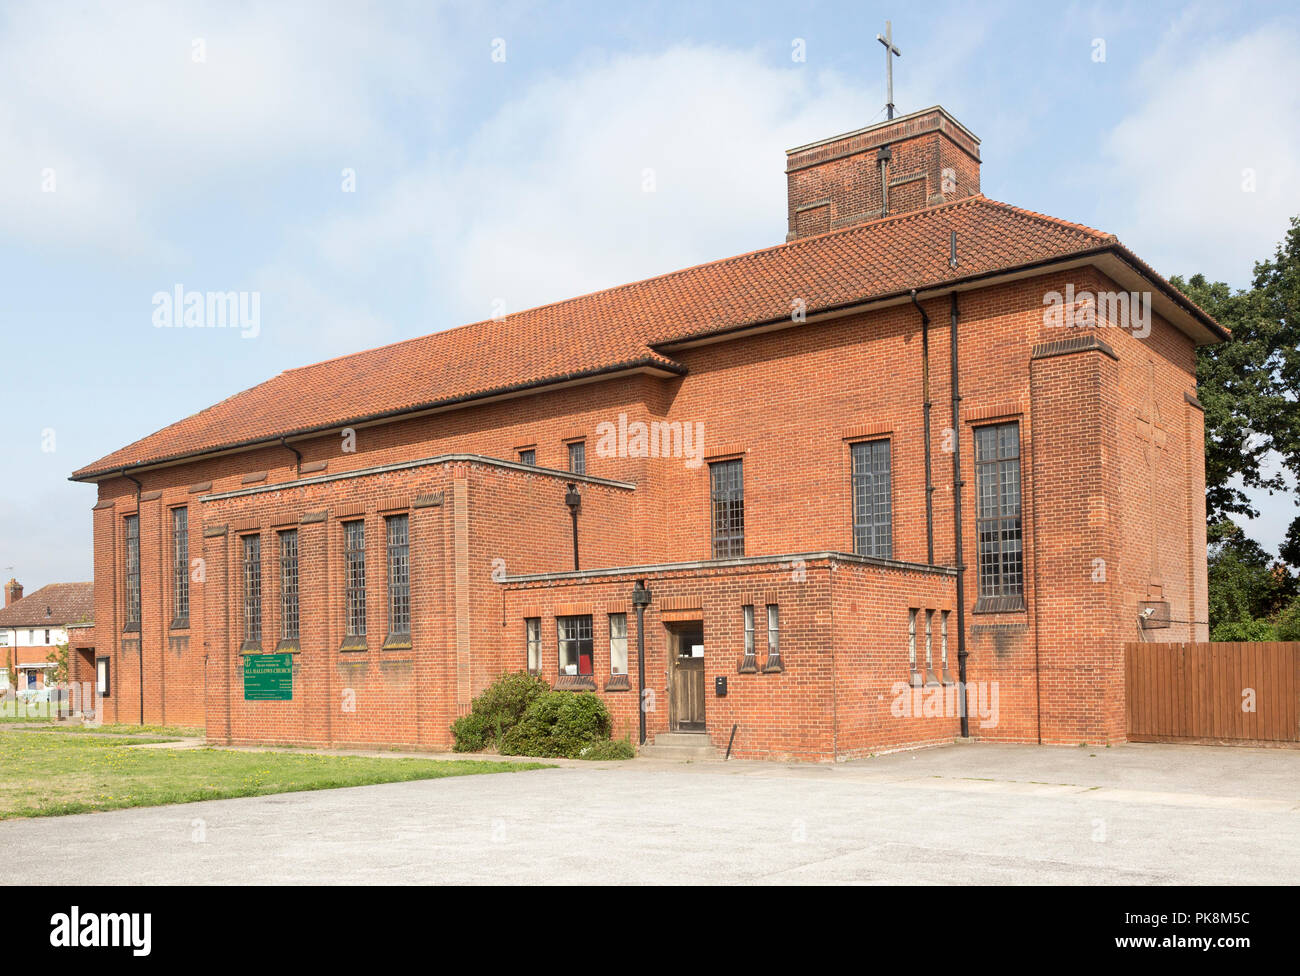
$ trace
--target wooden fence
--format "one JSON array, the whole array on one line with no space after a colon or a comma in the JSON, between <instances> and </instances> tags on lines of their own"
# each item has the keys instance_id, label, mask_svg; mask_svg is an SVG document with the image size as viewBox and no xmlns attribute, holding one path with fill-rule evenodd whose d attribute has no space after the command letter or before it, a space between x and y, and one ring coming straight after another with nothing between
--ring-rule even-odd
<instances>
[{"instance_id":1,"label":"wooden fence","mask_svg":"<svg viewBox=\"0 0 1300 976\"><path fill-rule=\"evenodd\" d=\"M1141 742L1197 741L1207 743L1244 743L1265 744L1300 743L1300 642L1232 643L1139 643L1126 644L1126 675L1128 739Z\"/></svg>"}]
</instances>

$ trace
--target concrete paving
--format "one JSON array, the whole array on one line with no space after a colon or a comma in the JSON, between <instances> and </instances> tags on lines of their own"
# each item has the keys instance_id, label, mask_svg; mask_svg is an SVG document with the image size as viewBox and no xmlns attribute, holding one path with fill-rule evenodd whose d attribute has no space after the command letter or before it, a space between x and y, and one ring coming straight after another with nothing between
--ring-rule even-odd
<instances>
[{"instance_id":1,"label":"concrete paving","mask_svg":"<svg viewBox=\"0 0 1300 976\"><path fill-rule=\"evenodd\" d=\"M41 851L22 883L157 884L571 883L1184 884L1293 884L1300 880L1300 751L1133 744L1103 750L975 744L896 754L832 766L739 762L682 764L642 760L623 763L573 764L532 772L455 778L0 823L0 857Z\"/></svg>"}]
</instances>

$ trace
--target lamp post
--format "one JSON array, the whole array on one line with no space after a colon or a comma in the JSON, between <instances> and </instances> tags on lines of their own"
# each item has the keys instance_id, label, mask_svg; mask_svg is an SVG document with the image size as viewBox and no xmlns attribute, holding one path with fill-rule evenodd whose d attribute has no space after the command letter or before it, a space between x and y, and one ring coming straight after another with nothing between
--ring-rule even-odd
<instances>
[{"instance_id":1,"label":"lamp post","mask_svg":"<svg viewBox=\"0 0 1300 976\"><path fill-rule=\"evenodd\" d=\"M651 594L643 580L637 580L632 595L632 601L637 617L638 649L638 699L639 721L639 744L644 745L646 741L645 690L645 641L644 614L651 601Z\"/></svg>"},{"instance_id":2,"label":"lamp post","mask_svg":"<svg viewBox=\"0 0 1300 976\"><path fill-rule=\"evenodd\" d=\"M564 501L570 511L572 522L573 552L573 571L579 571L578 530L578 515L581 503L581 496L574 483L568 483Z\"/></svg>"}]
</instances>

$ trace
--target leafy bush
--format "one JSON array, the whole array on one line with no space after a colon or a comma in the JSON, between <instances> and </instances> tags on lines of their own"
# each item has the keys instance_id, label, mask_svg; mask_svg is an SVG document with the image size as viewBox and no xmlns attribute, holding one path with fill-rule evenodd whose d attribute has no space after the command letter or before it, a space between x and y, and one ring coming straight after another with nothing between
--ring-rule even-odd
<instances>
[{"instance_id":1,"label":"leafy bush","mask_svg":"<svg viewBox=\"0 0 1300 976\"><path fill-rule=\"evenodd\" d=\"M583 748L577 758L584 760L600 761L605 760L625 760L634 758L636 754L635 749L627 738L616 740L606 740L593 743Z\"/></svg>"},{"instance_id":2,"label":"leafy bush","mask_svg":"<svg viewBox=\"0 0 1300 976\"><path fill-rule=\"evenodd\" d=\"M1263 619L1249 619L1251 620L1230 621L1218 624L1213 629L1210 636L1213 642L1269 642L1279 640L1278 632L1272 623Z\"/></svg>"},{"instance_id":3,"label":"leafy bush","mask_svg":"<svg viewBox=\"0 0 1300 976\"><path fill-rule=\"evenodd\" d=\"M549 691L549 685L542 679L523 671L504 674L472 701L470 712L456 720L451 727L455 740L455 752L479 752L493 745L500 745L503 739L522 719L531 703Z\"/></svg>"},{"instance_id":4,"label":"leafy bush","mask_svg":"<svg viewBox=\"0 0 1300 976\"><path fill-rule=\"evenodd\" d=\"M532 700L520 721L505 733L500 744L502 753L511 755L578 758L585 749L600 743L604 748L610 738L612 722L603 701L593 693L550 690Z\"/></svg>"},{"instance_id":5,"label":"leafy bush","mask_svg":"<svg viewBox=\"0 0 1300 976\"><path fill-rule=\"evenodd\" d=\"M1300 597L1297 597L1282 610L1275 622L1278 640L1287 641L1300 641Z\"/></svg>"}]
</instances>

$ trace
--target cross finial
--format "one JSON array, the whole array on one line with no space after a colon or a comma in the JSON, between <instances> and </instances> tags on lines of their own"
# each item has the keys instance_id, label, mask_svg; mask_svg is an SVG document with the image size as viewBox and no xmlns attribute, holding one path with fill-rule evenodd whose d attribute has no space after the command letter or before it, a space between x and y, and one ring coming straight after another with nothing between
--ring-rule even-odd
<instances>
[{"instance_id":1,"label":"cross finial","mask_svg":"<svg viewBox=\"0 0 1300 976\"><path fill-rule=\"evenodd\" d=\"M892 27L891 22L887 20L884 35L877 34L877 40L885 47L887 75L887 118L891 121L894 117L894 106L892 76L892 56L901 57L901 52L892 43Z\"/></svg>"}]
</instances>

